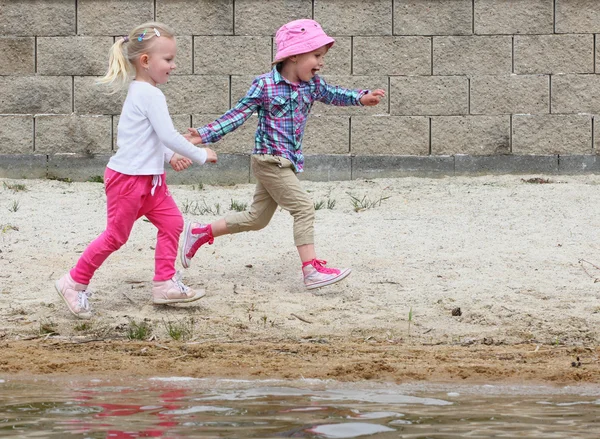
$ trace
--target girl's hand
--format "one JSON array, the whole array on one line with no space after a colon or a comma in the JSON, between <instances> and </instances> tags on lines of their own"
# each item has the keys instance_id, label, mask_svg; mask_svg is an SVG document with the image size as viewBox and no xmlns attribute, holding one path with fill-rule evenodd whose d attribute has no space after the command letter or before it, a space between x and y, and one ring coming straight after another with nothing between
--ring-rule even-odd
<instances>
[{"instance_id":1,"label":"girl's hand","mask_svg":"<svg viewBox=\"0 0 600 439\"><path fill-rule=\"evenodd\" d=\"M197 145L202 144L202 140L198 132L195 128L188 128L188 133L182 135L186 138L186 140L195 145Z\"/></svg>"},{"instance_id":2,"label":"girl's hand","mask_svg":"<svg viewBox=\"0 0 600 439\"><path fill-rule=\"evenodd\" d=\"M206 162L212 163L216 163L217 161L217 155L213 150L209 148L205 148L205 149L207 153L207 157Z\"/></svg>"},{"instance_id":3,"label":"girl's hand","mask_svg":"<svg viewBox=\"0 0 600 439\"><path fill-rule=\"evenodd\" d=\"M377 89L362 96L360 99L361 104L365 106L373 106L379 104L380 100L385 96L385 91L381 89Z\"/></svg>"},{"instance_id":4,"label":"girl's hand","mask_svg":"<svg viewBox=\"0 0 600 439\"><path fill-rule=\"evenodd\" d=\"M174 154L169 162L169 163L174 170L178 172L187 169L188 167L192 165L192 161L189 159L177 153L174 153Z\"/></svg>"}]
</instances>

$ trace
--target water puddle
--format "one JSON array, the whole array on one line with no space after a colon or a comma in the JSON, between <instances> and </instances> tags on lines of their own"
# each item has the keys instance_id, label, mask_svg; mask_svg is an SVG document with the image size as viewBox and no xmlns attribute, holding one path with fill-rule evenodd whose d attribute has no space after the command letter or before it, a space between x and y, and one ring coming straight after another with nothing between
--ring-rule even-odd
<instances>
[{"instance_id":1,"label":"water puddle","mask_svg":"<svg viewBox=\"0 0 600 439\"><path fill-rule=\"evenodd\" d=\"M29 438L240 438L349 438L366 437L379 439L398 438L515 438L600 438L600 387L494 386L490 385L474 386L412 384L401 385L365 382L348 384L331 381L309 380L294 381L266 380L261 381L197 379L180 377L145 379L61 379L2 377L0 381L0 437Z\"/></svg>"}]
</instances>

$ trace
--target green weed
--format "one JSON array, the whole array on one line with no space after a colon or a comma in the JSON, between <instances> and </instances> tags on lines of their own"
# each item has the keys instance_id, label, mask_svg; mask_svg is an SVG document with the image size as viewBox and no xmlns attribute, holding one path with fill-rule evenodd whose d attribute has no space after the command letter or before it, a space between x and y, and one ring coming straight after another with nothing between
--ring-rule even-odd
<instances>
[{"instance_id":1,"label":"green weed","mask_svg":"<svg viewBox=\"0 0 600 439\"><path fill-rule=\"evenodd\" d=\"M18 201L17 200L13 200L11 205L8 208L8 210L12 212L16 212L18 211L20 206Z\"/></svg>"},{"instance_id":2,"label":"green weed","mask_svg":"<svg viewBox=\"0 0 600 439\"><path fill-rule=\"evenodd\" d=\"M11 184L4 182L3 181L3 186L5 189L9 189L15 191L15 192L22 191L26 191L27 189L25 185L23 184Z\"/></svg>"},{"instance_id":3,"label":"green weed","mask_svg":"<svg viewBox=\"0 0 600 439\"><path fill-rule=\"evenodd\" d=\"M152 331L150 327L147 322L143 321L142 320L139 324L132 319L129 323L127 330L127 335L128 339L133 340L144 340L148 339Z\"/></svg>"},{"instance_id":4,"label":"green weed","mask_svg":"<svg viewBox=\"0 0 600 439\"><path fill-rule=\"evenodd\" d=\"M92 176L86 181L90 182L99 183L104 183L104 179L103 176Z\"/></svg>"},{"instance_id":5,"label":"green weed","mask_svg":"<svg viewBox=\"0 0 600 439\"><path fill-rule=\"evenodd\" d=\"M194 333L195 321L193 318L188 318L190 319L172 322L171 321L165 322L163 318L163 323L168 334L173 340L180 341L185 341L189 340L193 337Z\"/></svg>"},{"instance_id":6,"label":"green weed","mask_svg":"<svg viewBox=\"0 0 600 439\"><path fill-rule=\"evenodd\" d=\"M230 210L234 210L238 212L242 212L246 210L247 208L247 203L243 203L236 201L232 199L231 201Z\"/></svg>"},{"instance_id":7,"label":"green weed","mask_svg":"<svg viewBox=\"0 0 600 439\"><path fill-rule=\"evenodd\" d=\"M190 201L186 199L182 204L181 210L183 214L200 215L208 215L206 214L215 215L220 215L221 209L219 202L213 207L208 206L204 200L201 205L198 201Z\"/></svg>"},{"instance_id":8,"label":"green weed","mask_svg":"<svg viewBox=\"0 0 600 439\"><path fill-rule=\"evenodd\" d=\"M386 200L390 198L390 196L385 197L381 196L376 200L372 200L365 195L360 199L351 195L351 202L356 213L365 210L381 206L382 201Z\"/></svg>"}]
</instances>

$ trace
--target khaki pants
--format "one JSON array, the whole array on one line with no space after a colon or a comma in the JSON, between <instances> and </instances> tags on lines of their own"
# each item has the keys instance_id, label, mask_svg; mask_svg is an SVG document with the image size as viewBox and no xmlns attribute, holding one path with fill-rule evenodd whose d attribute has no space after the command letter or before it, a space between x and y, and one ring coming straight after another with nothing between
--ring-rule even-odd
<instances>
[{"instance_id":1,"label":"khaki pants","mask_svg":"<svg viewBox=\"0 0 600 439\"><path fill-rule=\"evenodd\" d=\"M312 199L302 188L290 161L282 157L267 155L252 155L251 160L252 171L258 181L255 191L252 204L249 211L227 214L225 219L228 230L233 233L262 229L269 223L278 205L294 217L294 241L296 246L308 244L314 244L314 205Z\"/></svg>"}]
</instances>

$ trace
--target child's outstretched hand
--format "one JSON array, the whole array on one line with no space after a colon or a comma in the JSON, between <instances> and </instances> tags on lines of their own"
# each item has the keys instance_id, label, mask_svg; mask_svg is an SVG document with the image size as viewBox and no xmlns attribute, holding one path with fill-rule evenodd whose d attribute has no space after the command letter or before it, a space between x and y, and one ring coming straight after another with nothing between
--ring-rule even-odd
<instances>
[{"instance_id":1,"label":"child's outstretched hand","mask_svg":"<svg viewBox=\"0 0 600 439\"><path fill-rule=\"evenodd\" d=\"M186 169L190 166L192 165L192 161L189 159L176 153L174 153L174 154L170 160L169 163L174 170L178 172Z\"/></svg>"},{"instance_id":2,"label":"child's outstretched hand","mask_svg":"<svg viewBox=\"0 0 600 439\"><path fill-rule=\"evenodd\" d=\"M199 134L197 130L194 128L188 128L188 133L184 134L183 136L191 143L195 145L203 144L202 143L202 139Z\"/></svg>"},{"instance_id":3,"label":"child's outstretched hand","mask_svg":"<svg viewBox=\"0 0 600 439\"><path fill-rule=\"evenodd\" d=\"M206 162L215 163L217 162L217 155L213 150L209 148L205 148L205 149L207 153L207 157Z\"/></svg>"},{"instance_id":4,"label":"child's outstretched hand","mask_svg":"<svg viewBox=\"0 0 600 439\"><path fill-rule=\"evenodd\" d=\"M380 100L385 96L385 91L381 89L377 89L364 95L360 98L360 101L362 105L367 106L373 106L379 104Z\"/></svg>"}]
</instances>

